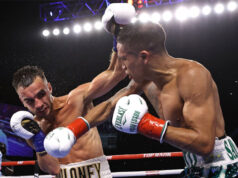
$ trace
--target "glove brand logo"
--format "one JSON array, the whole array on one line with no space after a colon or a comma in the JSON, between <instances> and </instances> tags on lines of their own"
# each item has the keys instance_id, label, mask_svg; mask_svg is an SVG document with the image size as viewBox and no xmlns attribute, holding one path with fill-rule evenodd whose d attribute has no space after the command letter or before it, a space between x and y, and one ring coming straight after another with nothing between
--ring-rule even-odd
<instances>
[{"instance_id":1,"label":"glove brand logo","mask_svg":"<svg viewBox=\"0 0 238 178\"><path fill-rule=\"evenodd\" d=\"M130 125L130 131L133 132L137 132L137 128L138 122L137 121L139 117L140 113L139 111L135 111L133 114L132 119Z\"/></svg>"},{"instance_id":2,"label":"glove brand logo","mask_svg":"<svg viewBox=\"0 0 238 178\"><path fill-rule=\"evenodd\" d=\"M122 124L122 118L124 114L127 110L119 106L118 111L117 117L116 118L115 127L120 130L122 130L121 124ZM123 124L125 124L126 120L125 122Z\"/></svg>"}]
</instances>

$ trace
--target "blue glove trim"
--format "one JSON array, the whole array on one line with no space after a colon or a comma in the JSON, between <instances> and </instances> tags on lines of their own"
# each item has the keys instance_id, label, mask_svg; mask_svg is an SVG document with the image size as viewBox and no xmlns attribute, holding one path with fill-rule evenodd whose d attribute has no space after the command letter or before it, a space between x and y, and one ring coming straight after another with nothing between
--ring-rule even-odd
<instances>
[{"instance_id":1,"label":"blue glove trim","mask_svg":"<svg viewBox=\"0 0 238 178\"><path fill-rule=\"evenodd\" d=\"M116 53L117 51L117 41L116 36L113 36L113 49Z\"/></svg>"},{"instance_id":2,"label":"blue glove trim","mask_svg":"<svg viewBox=\"0 0 238 178\"><path fill-rule=\"evenodd\" d=\"M39 132L33 136L32 141L33 139L33 144L35 148L36 153L37 152L41 152L45 151L44 144L45 134L41 131Z\"/></svg>"}]
</instances>

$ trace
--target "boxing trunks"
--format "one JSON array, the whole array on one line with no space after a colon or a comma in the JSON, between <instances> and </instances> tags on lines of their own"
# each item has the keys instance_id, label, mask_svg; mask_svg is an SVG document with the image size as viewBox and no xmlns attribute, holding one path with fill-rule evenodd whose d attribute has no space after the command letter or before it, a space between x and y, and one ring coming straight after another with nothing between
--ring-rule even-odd
<instances>
[{"instance_id":1,"label":"boxing trunks","mask_svg":"<svg viewBox=\"0 0 238 178\"><path fill-rule=\"evenodd\" d=\"M60 165L60 173L55 177L58 178L112 178L112 177L108 162L106 158L106 156L101 156L95 158L80 162L68 164L66 165Z\"/></svg>"},{"instance_id":2,"label":"boxing trunks","mask_svg":"<svg viewBox=\"0 0 238 178\"><path fill-rule=\"evenodd\" d=\"M209 156L205 157L202 157L198 155L188 152L183 152L186 166L184 170L181 175L181 177L188 178L226 178L238 177L238 150L236 145L233 141L229 136L225 136L222 138L216 138L214 148L212 152Z\"/></svg>"}]
</instances>

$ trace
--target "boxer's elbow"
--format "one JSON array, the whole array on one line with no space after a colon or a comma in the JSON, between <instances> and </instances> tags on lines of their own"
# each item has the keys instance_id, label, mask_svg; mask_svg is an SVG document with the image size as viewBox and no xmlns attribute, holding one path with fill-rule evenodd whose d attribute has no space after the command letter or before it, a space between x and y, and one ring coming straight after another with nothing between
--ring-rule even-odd
<instances>
[{"instance_id":1,"label":"boxer's elbow","mask_svg":"<svg viewBox=\"0 0 238 178\"><path fill-rule=\"evenodd\" d=\"M38 156L37 162L38 160L38 164L41 170L52 175L56 175L60 173L60 166L58 160L59 159L54 158L47 154L45 156L39 157Z\"/></svg>"},{"instance_id":2,"label":"boxer's elbow","mask_svg":"<svg viewBox=\"0 0 238 178\"><path fill-rule=\"evenodd\" d=\"M48 173L52 175L58 175L60 173L60 169L59 165L51 165L45 166L47 165L43 165L39 167L41 168L40 169L43 171Z\"/></svg>"},{"instance_id":3,"label":"boxer's elbow","mask_svg":"<svg viewBox=\"0 0 238 178\"><path fill-rule=\"evenodd\" d=\"M200 149L197 150L199 156L205 157L209 155L210 155L214 148L214 143L215 143L213 139L207 138L201 138L200 141L197 142L199 145L196 147Z\"/></svg>"}]
</instances>

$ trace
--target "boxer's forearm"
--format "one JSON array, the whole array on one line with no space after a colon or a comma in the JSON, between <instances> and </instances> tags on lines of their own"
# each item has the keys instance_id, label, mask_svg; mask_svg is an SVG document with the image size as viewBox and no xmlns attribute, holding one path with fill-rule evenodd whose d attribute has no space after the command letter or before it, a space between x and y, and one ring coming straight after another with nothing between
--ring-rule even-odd
<instances>
[{"instance_id":1,"label":"boxer's forearm","mask_svg":"<svg viewBox=\"0 0 238 178\"><path fill-rule=\"evenodd\" d=\"M58 160L58 159L53 157L48 154L46 154L42 156L40 156L37 152L36 156L37 154L37 159L39 166L41 170L52 175L56 175L59 174L60 170L60 166Z\"/></svg>"},{"instance_id":2,"label":"boxer's forearm","mask_svg":"<svg viewBox=\"0 0 238 178\"><path fill-rule=\"evenodd\" d=\"M122 65L120 61L117 58L117 54L114 52L112 52L110 62L108 69L102 72L95 77L90 84L90 85L86 94L86 99L90 101L101 96L102 96L112 89L114 87L122 80L126 77L125 71L122 69Z\"/></svg>"},{"instance_id":3,"label":"boxer's forearm","mask_svg":"<svg viewBox=\"0 0 238 178\"><path fill-rule=\"evenodd\" d=\"M206 156L210 154L210 153L213 149L215 140L210 134L206 133L200 133L192 129L181 128L171 127L173 126L168 126L164 139L164 142L166 142L170 144L183 150L191 152L202 156Z\"/></svg>"},{"instance_id":4,"label":"boxer's forearm","mask_svg":"<svg viewBox=\"0 0 238 178\"><path fill-rule=\"evenodd\" d=\"M51 156L45 152L44 154L40 153L36 153L38 164L41 170L50 174L55 175L59 173L60 169L58 159ZM29 146L30 146L34 149L35 149L33 145L32 140L26 140Z\"/></svg>"}]
</instances>

